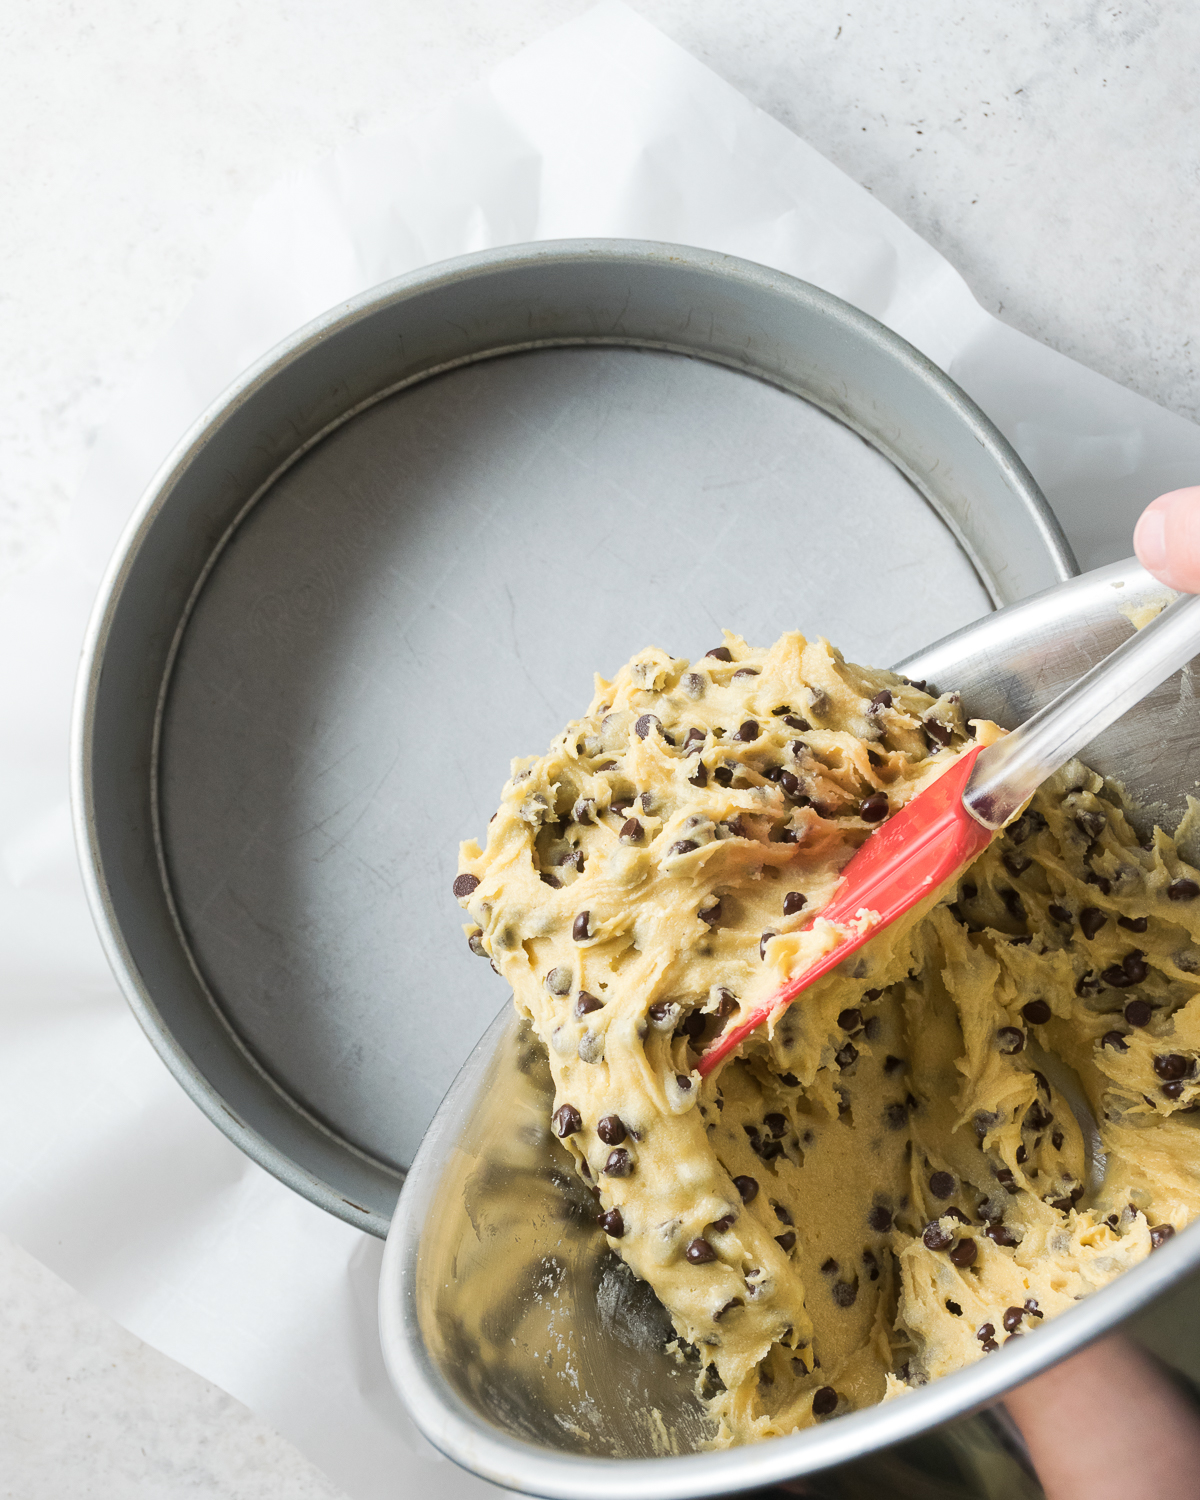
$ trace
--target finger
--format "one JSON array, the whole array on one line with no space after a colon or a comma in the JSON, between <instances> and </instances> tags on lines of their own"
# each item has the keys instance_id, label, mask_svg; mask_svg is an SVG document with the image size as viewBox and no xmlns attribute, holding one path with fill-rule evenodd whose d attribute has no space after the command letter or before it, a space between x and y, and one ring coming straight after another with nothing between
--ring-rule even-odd
<instances>
[{"instance_id":1,"label":"finger","mask_svg":"<svg viewBox=\"0 0 1200 1500\"><path fill-rule=\"evenodd\" d=\"M1164 494L1152 502L1143 513L1134 531L1134 546L1138 559L1146 569L1167 586L1184 593L1200 593L1200 486L1192 486Z\"/></svg>"}]
</instances>

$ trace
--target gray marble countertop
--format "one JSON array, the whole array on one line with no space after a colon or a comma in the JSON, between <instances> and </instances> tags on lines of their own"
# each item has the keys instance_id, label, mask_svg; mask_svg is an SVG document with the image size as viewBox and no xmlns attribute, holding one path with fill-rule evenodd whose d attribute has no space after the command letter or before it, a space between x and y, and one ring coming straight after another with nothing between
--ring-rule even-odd
<instances>
[{"instance_id":1,"label":"gray marble countertop","mask_svg":"<svg viewBox=\"0 0 1200 1500\"><path fill-rule=\"evenodd\" d=\"M0 236L0 575L27 564L52 537L113 399L163 335L255 200L277 177L361 134L394 124L480 76L524 43L587 8L587 0L355 0L336 8L294 0L256 7L220 0L199 7L116 0L98 10L42 0L7 16L0 60L0 136L8 169ZM782 0L634 0L644 15L876 194L959 269L983 304L1007 322L1186 417L1200 421L1200 105L1200 10L1187 4L1082 0L986 7L953 0L786 3ZM279 1436L228 1396L127 1334L10 1242L0 1240L0 1500L138 1500L182 1494L243 1500L325 1500L339 1491Z\"/></svg>"}]
</instances>

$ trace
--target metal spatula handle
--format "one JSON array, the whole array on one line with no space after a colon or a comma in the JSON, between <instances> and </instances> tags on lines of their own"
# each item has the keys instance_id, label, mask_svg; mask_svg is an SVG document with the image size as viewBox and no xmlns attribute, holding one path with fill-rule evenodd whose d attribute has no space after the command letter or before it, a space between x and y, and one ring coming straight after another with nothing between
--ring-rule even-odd
<instances>
[{"instance_id":1,"label":"metal spatula handle","mask_svg":"<svg viewBox=\"0 0 1200 1500\"><path fill-rule=\"evenodd\" d=\"M1200 595L1181 595L1150 622L1024 724L979 754L962 799L966 808L981 825L992 830L1002 827L1044 780L1090 743L1097 735L1200 652Z\"/></svg>"}]
</instances>

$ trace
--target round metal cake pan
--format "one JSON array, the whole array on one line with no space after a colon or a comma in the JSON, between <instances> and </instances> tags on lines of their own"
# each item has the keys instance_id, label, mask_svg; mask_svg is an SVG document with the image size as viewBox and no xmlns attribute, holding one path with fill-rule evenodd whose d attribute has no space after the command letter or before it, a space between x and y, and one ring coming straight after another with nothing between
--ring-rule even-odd
<instances>
[{"instance_id":1,"label":"round metal cake pan","mask_svg":"<svg viewBox=\"0 0 1200 1500\"><path fill-rule=\"evenodd\" d=\"M153 1044L199 1107L255 1160L317 1204L376 1234L385 1233L403 1176L433 1110L500 1001L494 979L455 936L459 914L449 891L458 838L480 833L513 753L539 749L588 698L592 668L612 669L649 640L697 655L724 624L762 640L794 626L829 634L859 659L891 661L987 612L1071 576L1075 564L1058 525L1017 455L974 404L920 353L861 312L807 284L750 263L681 246L572 240L477 254L391 282L316 320L243 375L182 440L142 499L104 582L87 637L76 704L73 758L76 827L90 901L115 974Z\"/></svg>"}]
</instances>

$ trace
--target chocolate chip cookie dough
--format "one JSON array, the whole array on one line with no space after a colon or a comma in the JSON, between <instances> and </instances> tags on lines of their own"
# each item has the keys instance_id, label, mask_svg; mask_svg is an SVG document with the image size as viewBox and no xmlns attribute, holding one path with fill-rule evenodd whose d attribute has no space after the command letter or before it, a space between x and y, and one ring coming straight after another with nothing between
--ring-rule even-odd
<instances>
[{"instance_id":1,"label":"chocolate chip cookie dough","mask_svg":"<svg viewBox=\"0 0 1200 1500\"><path fill-rule=\"evenodd\" d=\"M873 939L702 1082L697 1053L803 963L801 931L833 893L842 867L873 828L995 726L964 724L957 698L847 663L830 645L789 634L764 652L727 633L724 644L693 665L652 648L639 653L541 757L516 761L484 848L464 843L454 891L469 915L468 942L505 978L548 1049L557 1095L551 1124L597 1199L598 1230L665 1304L726 1442L763 1438L878 1401L987 1355L1134 1265L1200 1209L1200 1000L1200 880L1161 831L1142 847L1113 790L1077 762L1058 775L961 880Z\"/></svg>"}]
</instances>

